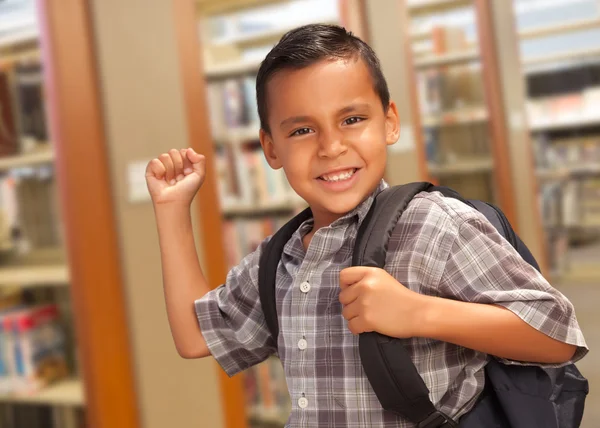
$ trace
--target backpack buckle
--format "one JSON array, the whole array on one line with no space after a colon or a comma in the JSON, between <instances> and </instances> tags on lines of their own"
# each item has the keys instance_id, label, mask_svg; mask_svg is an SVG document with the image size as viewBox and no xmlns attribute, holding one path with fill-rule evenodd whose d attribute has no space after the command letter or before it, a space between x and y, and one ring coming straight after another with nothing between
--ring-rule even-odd
<instances>
[{"instance_id":1,"label":"backpack buckle","mask_svg":"<svg viewBox=\"0 0 600 428\"><path fill-rule=\"evenodd\" d=\"M424 420L420 422L417 426L419 428L449 428L457 426L452 419L437 409L436 411L431 414Z\"/></svg>"}]
</instances>

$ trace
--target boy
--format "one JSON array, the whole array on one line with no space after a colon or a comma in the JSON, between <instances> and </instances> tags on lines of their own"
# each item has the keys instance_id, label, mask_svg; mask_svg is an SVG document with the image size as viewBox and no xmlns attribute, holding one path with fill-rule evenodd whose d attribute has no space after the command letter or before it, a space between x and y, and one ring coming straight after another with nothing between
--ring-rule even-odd
<instances>
[{"instance_id":1,"label":"boy","mask_svg":"<svg viewBox=\"0 0 600 428\"><path fill-rule=\"evenodd\" d=\"M524 261L483 216L466 205L435 193L421 193L412 201L391 235L385 270L349 266L358 227L368 211L375 195L388 185L382 180L386 164L386 148L398 140L399 118L375 54L364 42L337 26L310 25L288 32L266 57L257 76L257 99L261 123L260 140L269 165L283 169L292 187L310 206L314 216L300 227L284 249L278 271L276 293L280 327L277 343L271 338L260 306L257 280L258 262L266 241L231 270L224 285L210 292L195 253L189 206L205 175L205 159L190 149L172 150L149 163L146 175L155 210L159 234L168 317L177 350L184 359L213 355L230 377L277 352L282 361L293 406L288 426L369 427L413 427L407 420L383 411L363 372L358 352L358 334L369 330L404 339L438 409L456 419L470 410L484 387L484 368L489 354L510 361L558 365L581 358L588 351L570 302Z\"/></svg>"}]
</instances>

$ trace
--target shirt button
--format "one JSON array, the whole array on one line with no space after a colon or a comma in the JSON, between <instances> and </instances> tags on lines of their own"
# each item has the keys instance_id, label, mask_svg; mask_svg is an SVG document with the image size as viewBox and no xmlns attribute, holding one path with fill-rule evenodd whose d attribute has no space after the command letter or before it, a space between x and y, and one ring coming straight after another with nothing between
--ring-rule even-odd
<instances>
[{"instance_id":1,"label":"shirt button","mask_svg":"<svg viewBox=\"0 0 600 428\"><path fill-rule=\"evenodd\" d=\"M302 397L298 399L298 405L301 409L305 409L308 405L308 400L304 397Z\"/></svg>"},{"instance_id":2,"label":"shirt button","mask_svg":"<svg viewBox=\"0 0 600 428\"><path fill-rule=\"evenodd\" d=\"M305 350L307 347L307 341L303 338L298 341L298 348L301 350Z\"/></svg>"},{"instance_id":3,"label":"shirt button","mask_svg":"<svg viewBox=\"0 0 600 428\"><path fill-rule=\"evenodd\" d=\"M303 293L307 293L309 292L311 288L310 284L306 281L302 283L301 282L300 289Z\"/></svg>"}]
</instances>

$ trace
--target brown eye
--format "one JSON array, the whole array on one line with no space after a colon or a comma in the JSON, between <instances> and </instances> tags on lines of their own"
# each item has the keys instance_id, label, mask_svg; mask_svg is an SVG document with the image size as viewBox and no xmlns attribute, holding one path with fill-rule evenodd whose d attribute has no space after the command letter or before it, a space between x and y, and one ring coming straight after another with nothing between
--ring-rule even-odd
<instances>
[{"instance_id":1,"label":"brown eye","mask_svg":"<svg viewBox=\"0 0 600 428\"><path fill-rule=\"evenodd\" d=\"M355 124L359 122L364 120L364 118L358 117L351 117L347 119L343 122L347 125L350 125Z\"/></svg>"},{"instance_id":2,"label":"brown eye","mask_svg":"<svg viewBox=\"0 0 600 428\"><path fill-rule=\"evenodd\" d=\"M289 136L296 136L310 134L308 133L315 132L311 130L313 129L308 128L301 128L296 130Z\"/></svg>"}]
</instances>

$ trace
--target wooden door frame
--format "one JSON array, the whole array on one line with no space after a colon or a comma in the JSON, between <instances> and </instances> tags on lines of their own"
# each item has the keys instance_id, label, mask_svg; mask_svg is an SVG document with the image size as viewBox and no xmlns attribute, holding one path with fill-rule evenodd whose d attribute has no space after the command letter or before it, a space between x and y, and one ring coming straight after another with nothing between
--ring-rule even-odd
<instances>
[{"instance_id":1,"label":"wooden door frame","mask_svg":"<svg viewBox=\"0 0 600 428\"><path fill-rule=\"evenodd\" d=\"M214 164L215 154L209 119L209 114L206 102L206 87L202 59L195 2L191 0L173 0L173 13L175 21L176 40L182 84L188 136L188 146L205 156L209 170ZM203 270L211 287L215 287L225 282L227 271L227 266L222 232L223 228L218 190L217 176L213 172L207 174L205 181L197 196L198 204L197 214L200 231L200 245L204 250ZM219 375L224 419L224 427L229 428L243 428L247 426L247 420L243 379L243 374L229 378L225 372L214 363Z\"/></svg>"},{"instance_id":2,"label":"wooden door frame","mask_svg":"<svg viewBox=\"0 0 600 428\"><path fill-rule=\"evenodd\" d=\"M37 6L49 124L56 157L55 163L60 195L60 207L66 237L68 259L71 275L71 291L77 341L85 389L88 425L93 428L136 428L140 426L133 368L133 360L127 315L110 173L93 33L91 3L83 0L37 0Z\"/></svg>"}]
</instances>

